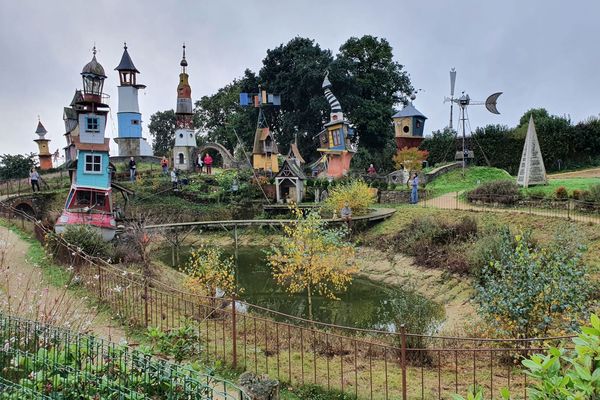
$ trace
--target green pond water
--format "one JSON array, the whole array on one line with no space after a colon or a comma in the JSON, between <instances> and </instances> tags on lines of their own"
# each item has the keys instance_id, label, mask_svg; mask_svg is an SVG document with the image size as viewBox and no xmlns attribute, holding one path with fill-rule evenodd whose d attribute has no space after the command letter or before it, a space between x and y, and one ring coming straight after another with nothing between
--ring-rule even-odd
<instances>
[{"instance_id":1,"label":"green pond water","mask_svg":"<svg viewBox=\"0 0 600 400\"><path fill-rule=\"evenodd\" d=\"M392 287L365 279L355 278L345 293L338 294L339 300L330 300L317 295L313 297L313 319L323 322L360 328L380 329L394 331L402 322L410 326L412 331L430 332L436 328L443 317L443 307L414 292ZM305 294L289 294L279 287L271 277L270 268L266 262L266 255L263 247L246 246L238 248L236 279L239 287L243 288L243 292L239 297L246 302L298 317L308 318L308 306ZM171 248L163 248L158 255L165 264L171 265ZM181 266L188 261L190 249L184 246L180 254ZM221 248L226 256L235 255L234 246Z\"/></svg>"}]
</instances>

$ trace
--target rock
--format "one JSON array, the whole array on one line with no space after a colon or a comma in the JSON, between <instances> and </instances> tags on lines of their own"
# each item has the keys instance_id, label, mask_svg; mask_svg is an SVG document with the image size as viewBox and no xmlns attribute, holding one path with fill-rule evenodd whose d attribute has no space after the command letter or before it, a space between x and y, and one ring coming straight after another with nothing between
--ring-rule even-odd
<instances>
[{"instance_id":1,"label":"rock","mask_svg":"<svg viewBox=\"0 0 600 400\"><path fill-rule=\"evenodd\" d=\"M253 400L279 400L279 380L270 379L267 375L259 376L252 372L245 372L239 376L239 384L250 397Z\"/></svg>"}]
</instances>

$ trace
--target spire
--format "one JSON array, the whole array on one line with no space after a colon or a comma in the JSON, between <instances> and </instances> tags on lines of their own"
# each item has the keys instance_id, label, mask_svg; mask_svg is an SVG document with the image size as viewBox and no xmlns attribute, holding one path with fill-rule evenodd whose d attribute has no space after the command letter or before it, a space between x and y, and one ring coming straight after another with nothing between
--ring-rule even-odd
<instances>
[{"instance_id":1,"label":"spire","mask_svg":"<svg viewBox=\"0 0 600 400\"><path fill-rule=\"evenodd\" d=\"M126 42L124 42L124 51L121 59L119 64L118 65L115 69L115 70L120 71L131 71L136 73L140 73L139 72L136 68L129 54L127 49L128 49Z\"/></svg>"},{"instance_id":2,"label":"spire","mask_svg":"<svg viewBox=\"0 0 600 400\"><path fill-rule=\"evenodd\" d=\"M183 45L183 54L182 59L180 63L180 64L182 67L182 71L183 73L187 72L185 70L188 65L186 58L185 53L186 46L184 42Z\"/></svg>"},{"instance_id":3,"label":"spire","mask_svg":"<svg viewBox=\"0 0 600 400\"><path fill-rule=\"evenodd\" d=\"M324 90L325 96L330 105L332 120L334 114L340 113L341 115L337 117L341 117L342 120L343 117L341 105L331 90L332 85L328 78L329 72L327 69L325 76L322 86Z\"/></svg>"},{"instance_id":4,"label":"spire","mask_svg":"<svg viewBox=\"0 0 600 400\"><path fill-rule=\"evenodd\" d=\"M47 131L41 122L39 115L38 118L38 124L35 133L41 138L39 139L43 139Z\"/></svg>"}]
</instances>

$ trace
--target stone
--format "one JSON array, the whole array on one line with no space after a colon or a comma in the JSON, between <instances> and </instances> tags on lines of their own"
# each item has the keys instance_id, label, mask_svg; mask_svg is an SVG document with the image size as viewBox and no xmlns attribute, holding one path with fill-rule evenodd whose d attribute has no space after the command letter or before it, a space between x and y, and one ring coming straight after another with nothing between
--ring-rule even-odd
<instances>
[{"instance_id":1,"label":"stone","mask_svg":"<svg viewBox=\"0 0 600 400\"><path fill-rule=\"evenodd\" d=\"M250 397L253 400L279 400L279 380L270 379L267 375L260 376L252 372L245 372L239 376L239 384Z\"/></svg>"}]
</instances>

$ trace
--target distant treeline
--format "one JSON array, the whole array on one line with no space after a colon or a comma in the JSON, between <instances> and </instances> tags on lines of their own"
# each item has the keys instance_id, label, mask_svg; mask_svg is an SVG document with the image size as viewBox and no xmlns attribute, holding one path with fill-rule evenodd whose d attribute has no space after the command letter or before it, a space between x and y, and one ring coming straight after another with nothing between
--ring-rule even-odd
<instances>
[{"instance_id":1,"label":"distant treeline","mask_svg":"<svg viewBox=\"0 0 600 400\"><path fill-rule=\"evenodd\" d=\"M573 125L569 118L551 115L543 108L529 110L521 118L517 127L512 128L502 125L489 125L476 129L471 138L468 138L469 146L475 153L475 164L480 165L488 165L504 169L513 175L517 174L528 126L530 114L533 117L546 169L549 172L600 165L600 119L592 116L585 121ZM429 165L454 160L455 152L461 148L462 139L456 137L456 131L446 130L433 132L433 136L425 139L420 148L429 151Z\"/></svg>"}]
</instances>

